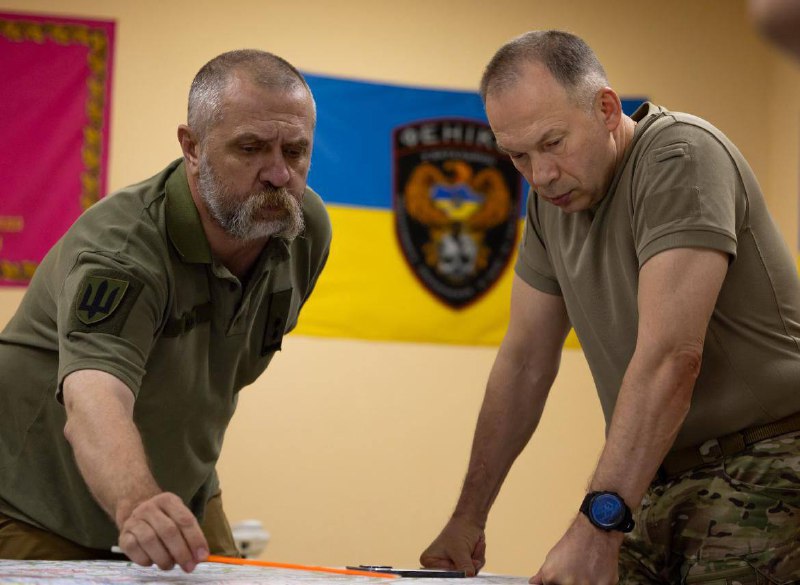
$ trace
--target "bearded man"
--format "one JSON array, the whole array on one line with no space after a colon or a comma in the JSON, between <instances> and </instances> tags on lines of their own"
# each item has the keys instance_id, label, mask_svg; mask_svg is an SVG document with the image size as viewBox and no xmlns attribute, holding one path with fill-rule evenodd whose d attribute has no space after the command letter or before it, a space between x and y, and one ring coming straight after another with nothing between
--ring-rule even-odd
<instances>
[{"instance_id":1,"label":"bearded man","mask_svg":"<svg viewBox=\"0 0 800 585\"><path fill-rule=\"evenodd\" d=\"M84 213L42 261L18 310L0 337L0 558L35 559L105 559L114 544L136 563L169 569L178 563L187 573L210 554L237 554L223 510L215 467L239 391L263 373L313 289L329 253L331 225L320 197L307 187L316 115L313 96L301 74L285 60L264 51L242 50L225 53L208 62L195 77L189 94L188 123L177 128L183 156L152 178L109 196Z\"/></svg>"}]
</instances>

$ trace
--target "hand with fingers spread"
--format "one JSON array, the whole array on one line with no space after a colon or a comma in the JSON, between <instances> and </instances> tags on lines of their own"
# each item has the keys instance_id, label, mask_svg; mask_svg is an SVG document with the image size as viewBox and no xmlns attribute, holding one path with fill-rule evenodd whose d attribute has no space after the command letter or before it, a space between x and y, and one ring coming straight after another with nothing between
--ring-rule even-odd
<instances>
[{"instance_id":1,"label":"hand with fingers spread","mask_svg":"<svg viewBox=\"0 0 800 585\"><path fill-rule=\"evenodd\" d=\"M192 572L198 563L204 561L208 556L208 544L196 519L179 497L171 493L163 492L149 498L136 505L127 516L123 512L117 520L120 529L119 546L130 559L139 565L148 566L155 564L162 570L170 570L177 564L186 572Z\"/></svg>"},{"instance_id":2,"label":"hand with fingers spread","mask_svg":"<svg viewBox=\"0 0 800 585\"><path fill-rule=\"evenodd\" d=\"M439 535L427 549L421 554L420 561L423 567L463 571L468 577L476 576L485 563L486 542L483 528L479 524L460 518L453 517Z\"/></svg>"}]
</instances>

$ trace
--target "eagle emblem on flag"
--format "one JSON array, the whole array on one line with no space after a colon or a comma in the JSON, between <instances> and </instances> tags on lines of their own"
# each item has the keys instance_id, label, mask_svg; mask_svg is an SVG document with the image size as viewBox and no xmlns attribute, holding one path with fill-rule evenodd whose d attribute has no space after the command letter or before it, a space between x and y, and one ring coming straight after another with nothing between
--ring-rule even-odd
<instances>
[{"instance_id":1,"label":"eagle emblem on flag","mask_svg":"<svg viewBox=\"0 0 800 585\"><path fill-rule=\"evenodd\" d=\"M428 291L451 308L461 309L476 301L496 283L508 265L517 237L522 186L521 179L509 159L498 150L491 130L485 122L455 119L425 120L398 128L394 131L394 151L395 179L393 205L398 241L407 262L417 278Z\"/></svg>"}]
</instances>

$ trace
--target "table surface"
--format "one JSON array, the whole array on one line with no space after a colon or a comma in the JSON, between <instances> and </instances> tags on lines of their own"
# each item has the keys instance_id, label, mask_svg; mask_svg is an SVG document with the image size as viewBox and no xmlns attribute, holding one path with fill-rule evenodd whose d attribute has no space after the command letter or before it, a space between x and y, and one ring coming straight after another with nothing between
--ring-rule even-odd
<instances>
[{"instance_id":1,"label":"table surface","mask_svg":"<svg viewBox=\"0 0 800 585\"><path fill-rule=\"evenodd\" d=\"M18 561L0 560L0 584L27 585L74 585L78 583L88 585L164 584L207 585L273 585L316 584L329 583L345 585L387 585L401 581L415 585L439 585L454 583L452 579L430 578L415 578L391 579L332 574L328 573L231 565L215 563L202 563L189 575L178 568L168 571L161 571L155 567L142 567L127 561ZM467 581L458 580L454 582L474 585L524 585L528 578L491 575L481 575Z\"/></svg>"}]
</instances>

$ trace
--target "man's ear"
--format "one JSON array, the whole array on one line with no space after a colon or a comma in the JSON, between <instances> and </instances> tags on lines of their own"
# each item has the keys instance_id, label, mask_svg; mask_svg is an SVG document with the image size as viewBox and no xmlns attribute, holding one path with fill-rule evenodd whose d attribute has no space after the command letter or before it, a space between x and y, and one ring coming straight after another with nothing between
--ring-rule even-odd
<instances>
[{"instance_id":1,"label":"man's ear","mask_svg":"<svg viewBox=\"0 0 800 585\"><path fill-rule=\"evenodd\" d=\"M607 129L612 132L618 127L622 119L622 111L621 100L614 90L608 87L604 87L596 93L595 102L596 113L602 120Z\"/></svg>"},{"instance_id":2,"label":"man's ear","mask_svg":"<svg viewBox=\"0 0 800 585\"><path fill-rule=\"evenodd\" d=\"M178 126L177 135L183 154L188 174L196 175L199 165L199 142L194 134L187 125L182 124Z\"/></svg>"}]
</instances>

